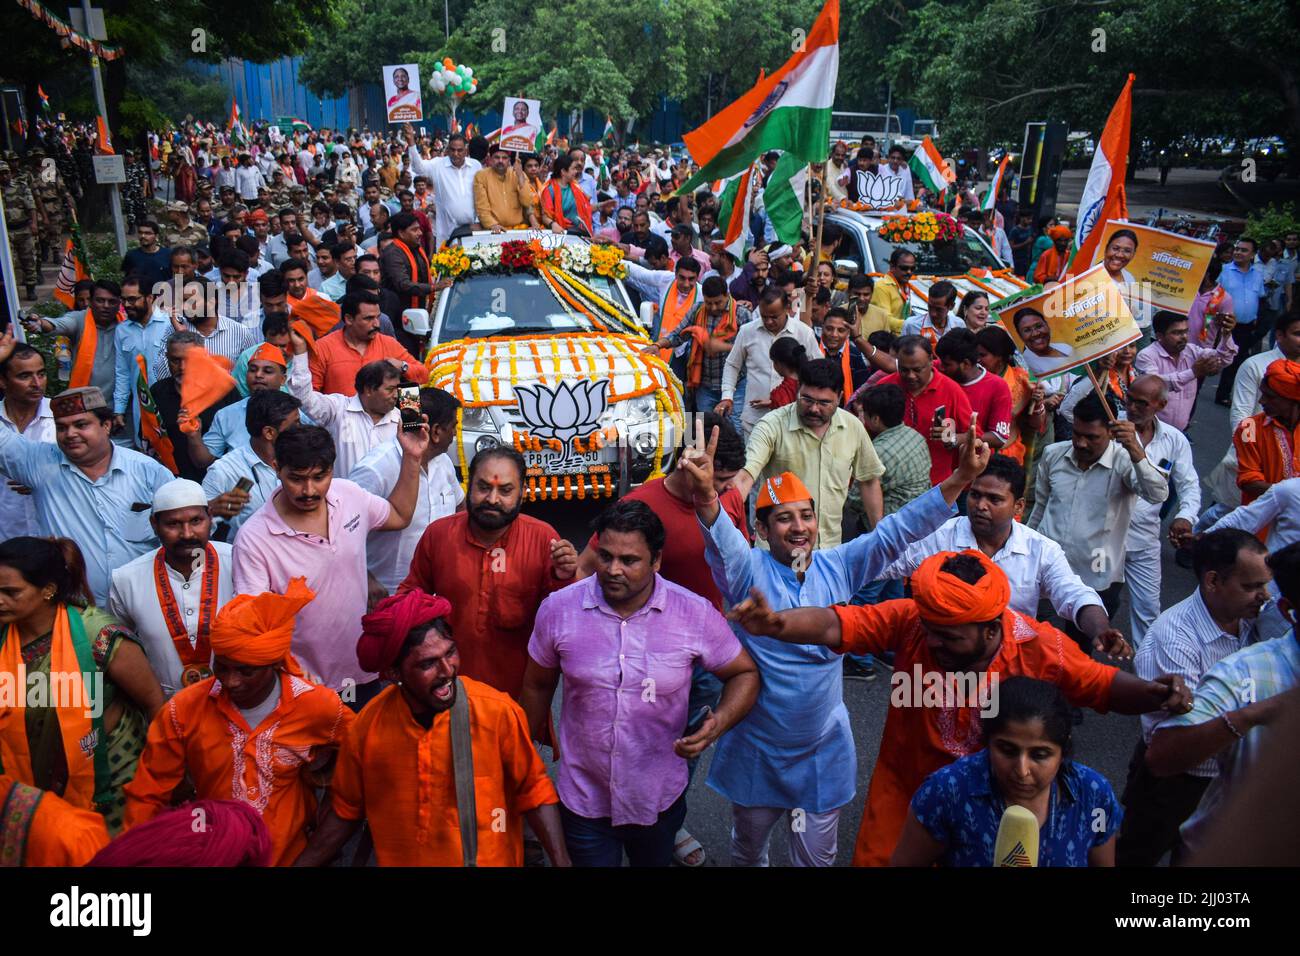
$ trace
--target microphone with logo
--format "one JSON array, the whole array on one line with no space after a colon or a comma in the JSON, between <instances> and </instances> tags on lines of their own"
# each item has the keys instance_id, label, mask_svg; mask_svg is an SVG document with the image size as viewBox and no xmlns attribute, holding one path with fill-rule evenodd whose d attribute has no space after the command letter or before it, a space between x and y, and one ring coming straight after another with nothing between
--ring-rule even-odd
<instances>
[{"instance_id":1,"label":"microphone with logo","mask_svg":"<svg viewBox=\"0 0 1300 956\"><path fill-rule=\"evenodd\" d=\"M1039 852L1039 824L1037 818L1030 810L1018 805L1009 805L1002 815L997 834L994 852L994 867L1037 867Z\"/></svg>"}]
</instances>

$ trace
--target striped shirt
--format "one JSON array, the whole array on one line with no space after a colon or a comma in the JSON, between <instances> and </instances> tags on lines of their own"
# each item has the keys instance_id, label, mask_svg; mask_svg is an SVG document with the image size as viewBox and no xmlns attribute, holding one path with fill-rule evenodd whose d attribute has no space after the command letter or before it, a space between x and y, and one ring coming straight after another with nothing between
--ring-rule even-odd
<instances>
[{"instance_id":1,"label":"striped shirt","mask_svg":"<svg viewBox=\"0 0 1300 956\"><path fill-rule=\"evenodd\" d=\"M212 332L206 335L200 332L190 323L186 322L187 330L196 332L204 341L204 347L209 354L228 359L232 368L244 350L261 342L262 338L260 331L243 325L237 321L223 316L218 318L217 324ZM167 365L166 350L172 336L170 333L164 341L161 352L155 360L152 369L155 380L160 380L171 376Z\"/></svg>"},{"instance_id":2,"label":"striped shirt","mask_svg":"<svg viewBox=\"0 0 1300 956\"><path fill-rule=\"evenodd\" d=\"M924 438L912 428L901 424L883 431L872 439L873 446L885 470L881 478L883 505L883 515L893 514L910 501L929 490L931 463L929 449ZM856 485L851 495L857 491Z\"/></svg>"},{"instance_id":3,"label":"striped shirt","mask_svg":"<svg viewBox=\"0 0 1300 956\"><path fill-rule=\"evenodd\" d=\"M1136 653L1135 670L1140 679L1149 681L1162 674L1179 674L1198 698L1198 685L1212 666L1254 641L1255 622L1242 619L1239 637L1223 631L1211 616L1199 590L1162 613L1151 627ZM1168 716L1161 711L1141 715L1142 733L1149 744L1153 732ZM1215 761L1211 758L1188 771L1194 776L1214 778L1219 772Z\"/></svg>"},{"instance_id":4,"label":"striped shirt","mask_svg":"<svg viewBox=\"0 0 1300 956\"><path fill-rule=\"evenodd\" d=\"M1250 646L1221 660L1207 672L1196 689L1194 706L1190 712L1168 718L1162 727L1195 726L1215 720L1250 703L1284 693L1300 684L1300 648L1294 631L1289 635ZM1214 757L1218 771L1195 812L1181 828L1181 836L1188 849L1194 852L1208 825L1234 794L1234 789L1253 777L1258 777L1260 761L1271 745L1276 745L1277 729L1258 725Z\"/></svg>"}]
</instances>

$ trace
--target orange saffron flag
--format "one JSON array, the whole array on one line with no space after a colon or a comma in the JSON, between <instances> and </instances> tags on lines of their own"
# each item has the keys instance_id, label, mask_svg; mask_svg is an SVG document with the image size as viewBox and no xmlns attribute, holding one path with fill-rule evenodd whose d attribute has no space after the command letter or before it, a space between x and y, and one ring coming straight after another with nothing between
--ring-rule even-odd
<instances>
[{"instance_id":1,"label":"orange saffron flag","mask_svg":"<svg viewBox=\"0 0 1300 956\"><path fill-rule=\"evenodd\" d=\"M136 388L140 418L141 436L153 450L159 461L174 474L180 474L174 455L174 447L159 416L149 386L145 358L138 353L135 357L137 365Z\"/></svg>"},{"instance_id":2,"label":"orange saffron flag","mask_svg":"<svg viewBox=\"0 0 1300 956\"><path fill-rule=\"evenodd\" d=\"M317 337L327 334L341 320L341 310L339 305L309 288L306 295L301 299L288 298L292 318L304 320L311 328Z\"/></svg>"},{"instance_id":3,"label":"orange saffron flag","mask_svg":"<svg viewBox=\"0 0 1300 956\"><path fill-rule=\"evenodd\" d=\"M187 434L200 428L199 416L237 386L229 371L230 365L229 360L210 354L204 348L192 347L183 356L183 368L179 390L181 410L186 415L178 427Z\"/></svg>"}]
</instances>

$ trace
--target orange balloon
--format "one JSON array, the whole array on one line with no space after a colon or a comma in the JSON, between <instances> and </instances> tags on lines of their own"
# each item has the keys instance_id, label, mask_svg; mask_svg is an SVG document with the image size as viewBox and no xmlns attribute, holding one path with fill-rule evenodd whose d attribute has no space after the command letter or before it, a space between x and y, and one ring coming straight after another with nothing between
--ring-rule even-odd
<instances>
[{"instance_id":1,"label":"orange balloon","mask_svg":"<svg viewBox=\"0 0 1300 956\"><path fill-rule=\"evenodd\" d=\"M455 65L453 61L450 57L445 57L442 63L443 68L449 70L455 70Z\"/></svg>"}]
</instances>

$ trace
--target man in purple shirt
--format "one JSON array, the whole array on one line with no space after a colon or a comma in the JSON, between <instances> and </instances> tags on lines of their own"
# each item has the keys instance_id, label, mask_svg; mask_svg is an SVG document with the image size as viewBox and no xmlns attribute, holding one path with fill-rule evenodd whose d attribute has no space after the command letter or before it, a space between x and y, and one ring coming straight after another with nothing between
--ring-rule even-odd
<instances>
[{"instance_id":1,"label":"man in purple shirt","mask_svg":"<svg viewBox=\"0 0 1300 956\"><path fill-rule=\"evenodd\" d=\"M537 612L521 699L535 741L542 738L559 678L565 676L559 729L560 753L557 783L568 852L575 866L620 866L625 851L632 866L670 866L675 838L686 815L687 764L747 714L758 696L758 670L722 616L709 601L657 575L666 534L660 520L644 502L625 499L611 506L595 520L597 573L547 597ZM697 661L724 683L719 705L694 734L684 737L693 665Z\"/></svg>"},{"instance_id":2,"label":"man in purple shirt","mask_svg":"<svg viewBox=\"0 0 1300 956\"><path fill-rule=\"evenodd\" d=\"M1205 377L1216 374L1231 363L1238 351L1237 343L1231 334L1236 322L1233 315L1222 315L1219 321L1223 333L1214 348L1189 343L1188 317L1171 311L1159 311L1153 317L1152 324L1155 340L1136 354L1135 369L1140 374L1153 374L1164 380L1168 388L1167 404L1158 414L1159 420L1179 430L1184 430L1190 422L1198 393L1199 384Z\"/></svg>"}]
</instances>

